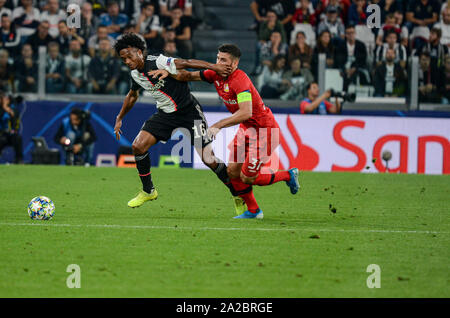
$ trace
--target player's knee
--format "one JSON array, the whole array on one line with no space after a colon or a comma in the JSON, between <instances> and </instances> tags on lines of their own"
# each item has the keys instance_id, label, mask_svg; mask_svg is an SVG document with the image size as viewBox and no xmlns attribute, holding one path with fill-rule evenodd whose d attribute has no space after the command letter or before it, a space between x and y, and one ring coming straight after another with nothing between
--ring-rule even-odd
<instances>
[{"instance_id":1,"label":"player's knee","mask_svg":"<svg viewBox=\"0 0 450 318\"><path fill-rule=\"evenodd\" d=\"M230 166L227 166L227 173L229 177L233 179L241 177L240 176L240 172L235 170L233 166L232 165L228 165Z\"/></svg>"},{"instance_id":2,"label":"player's knee","mask_svg":"<svg viewBox=\"0 0 450 318\"><path fill-rule=\"evenodd\" d=\"M133 141L132 147L132 151L134 155L137 155L142 154L146 152L142 144L141 144L134 142Z\"/></svg>"}]
</instances>

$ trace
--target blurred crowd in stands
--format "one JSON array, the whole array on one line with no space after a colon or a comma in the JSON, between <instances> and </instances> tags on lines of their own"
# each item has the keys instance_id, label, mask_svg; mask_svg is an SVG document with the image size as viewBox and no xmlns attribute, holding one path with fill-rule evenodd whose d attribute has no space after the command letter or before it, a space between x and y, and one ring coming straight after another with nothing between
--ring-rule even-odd
<instances>
[{"instance_id":1,"label":"blurred crowd in stands","mask_svg":"<svg viewBox=\"0 0 450 318\"><path fill-rule=\"evenodd\" d=\"M326 68L335 71L342 82L343 90L348 91L350 87L369 87L373 90L370 96L385 97L403 97L408 93L409 87L408 83L410 56L419 56L419 102L442 103L448 104L450 99L450 1L432 0L253 0L250 7L255 19L250 29L256 31L258 39L256 51L256 64L252 75L258 75L258 86L263 98L275 98L300 100L307 96L307 85L318 81L318 56L323 52L326 56ZM380 28L369 28L367 22L373 22L368 5L377 4L380 14Z\"/></svg>"},{"instance_id":2,"label":"blurred crowd in stands","mask_svg":"<svg viewBox=\"0 0 450 318\"><path fill-rule=\"evenodd\" d=\"M257 85L264 98L278 98L284 100L300 100L307 96L307 85L318 81L319 54L326 53L326 68L335 71L326 74L342 81L342 89L346 91L363 87L373 89L369 96L391 97L405 97L409 89L410 56L419 56L419 102L449 103L450 97L450 0L253 0L250 7L255 19L250 28L257 33L256 61L253 74L258 76ZM163 53L169 56L194 57L192 38L194 30L210 28L204 20L206 0L38 0L0 0L0 90L7 93L36 92L38 79L38 54L40 45L47 47L46 68L46 93L77 93L126 94L129 88L129 70L115 55L112 49L115 40L122 32L137 32L146 41L149 53ZM67 6L72 3L80 6L81 28L70 28L67 24ZM380 28L369 28L366 23L372 13L366 7L374 3L380 7Z\"/></svg>"},{"instance_id":3,"label":"blurred crowd in stands","mask_svg":"<svg viewBox=\"0 0 450 318\"><path fill-rule=\"evenodd\" d=\"M203 0L124 0L118 1L98 0L48 0L44 1L34 0L0 0L0 90L7 93L37 92L39 46L47 46L46 77L46 93L85 93L108 94L127 94L130 85L129 70L116 56L112 48L117 37L124 32L134 32L140 34L147 44L149 53L163 53L167 55L188 58L193 56L192 34L195 29L210 28L204 22ZM67 24L67 7L73 3L80 7L81 28L70 28Z\"/></svg>"}]
</instances>

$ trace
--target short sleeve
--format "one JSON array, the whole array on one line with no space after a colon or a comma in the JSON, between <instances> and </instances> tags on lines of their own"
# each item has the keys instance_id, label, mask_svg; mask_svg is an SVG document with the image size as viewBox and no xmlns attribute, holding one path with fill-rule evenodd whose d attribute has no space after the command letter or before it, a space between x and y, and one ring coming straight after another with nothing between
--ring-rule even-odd
<instances>
[{"instance_id":1,"label":"short sleeve","mask_svg":"<svg viewBox=\"0 0 450 318\"><path fill-rule=\"evenodd\" d=\"M160 54L156 60L156 65L158 69L165 70L169 72L171 74L176 75L177 73L177 71L175 63L175 58L171 57L163 56L165 55Z\"/></svg>"},{"instance_id":2,"label":"short sleeve","mask_svg":"<svg viewBox=\"0 0 450 318\"><path fill-rule=\"evenodd\" d=\"M242 92L245 91L251 91L251 82L247 75L243 72L239 70L239 74L230 82L230 89L237 95Z\"/></svg>"},{"instance_id":3,"label":"short sleeve","mask_svg":"<svg viewBox=\"0 0 450 318\"><path fill-rule=\"evenodd\" d=\"M300 112L301 114L305 114L306 113L305 111L306 107L311 103L309 101L303 100L300 104Z\"/></svg>"},{"instance_id":4,"label":"short sleeve","mask_svg":"<svg viewBox=\"0 0 450 318\"><path fill-rule=\"evenodd\" d=\"M131 78L131 83L130 90L137 91L140 89L140 85L135 81L133 80L135 79Z\"/></svg>"},{"instance_id":5,"label":"short sleeve","mask_svg":"<svg viewBox=\"0 0 450 318\"><path fill-rule=\"evenodd\" d=\"M215 79L216 75L216 73L214 71L210 70L203 70L201 71L200 72L200 76L202 80L209 83L213 83Z\"/></svg>"}]
</instances>

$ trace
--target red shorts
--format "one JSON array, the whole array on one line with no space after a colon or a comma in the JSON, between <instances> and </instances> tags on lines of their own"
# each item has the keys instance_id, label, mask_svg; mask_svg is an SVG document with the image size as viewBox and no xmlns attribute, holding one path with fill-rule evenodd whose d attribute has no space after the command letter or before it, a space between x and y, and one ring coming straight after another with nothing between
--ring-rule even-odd
<instances>
[{"instance_id":1,"label":"red shorts","mask_svg":"<svg viewBox=\"0 0 450 318\"><path fill-rule=\"evenodd\" d=\"M229 160L228 162L243 163L242 170L243 174L248 177L253 177L258 175L262 166L270 161L271 156L279 144L279 127L275 120L271 127L248 127L242 124L241 124L237 133L233 140Z\"/></svg>"}]
</instances>

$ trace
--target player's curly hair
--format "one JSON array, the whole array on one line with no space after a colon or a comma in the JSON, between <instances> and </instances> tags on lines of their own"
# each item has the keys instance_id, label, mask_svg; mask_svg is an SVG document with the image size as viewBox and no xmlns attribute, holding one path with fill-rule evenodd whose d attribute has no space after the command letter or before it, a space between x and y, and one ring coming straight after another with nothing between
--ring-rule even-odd
<instances>
[{"instance_id":1,"label":"player's curly hair","mask_svg":"<svg viewBox=\"0 0 450 318\"><path fill-rule=\"evenodd\" d=\"M146 45L144 41L138 36L134 33L125 33L117 40L114 46L114 48L118 56L120 55L120 51L125 48L135 48L139 49L143 52L145 51L146 47Z\"/></svg>"}]
</instances>

